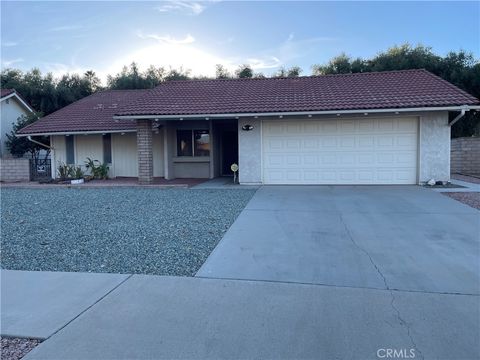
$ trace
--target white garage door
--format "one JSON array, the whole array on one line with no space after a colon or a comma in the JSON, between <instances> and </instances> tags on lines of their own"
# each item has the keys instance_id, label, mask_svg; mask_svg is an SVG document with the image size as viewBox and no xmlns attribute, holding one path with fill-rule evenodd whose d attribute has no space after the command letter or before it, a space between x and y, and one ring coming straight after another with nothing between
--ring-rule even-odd
<instances>
[{"instance_id":1,"label":"white garage door","mask_svg":"<svg viewBox=\"0 0 480 360\"><path fill-rule=\"evenodd\" d=\"M263 179L265 184L415 184L417 179L417 118L412 118L373 119L311 120L274 120L264 121L262 126L263 146Z\"/></svg>"}]
</instances>

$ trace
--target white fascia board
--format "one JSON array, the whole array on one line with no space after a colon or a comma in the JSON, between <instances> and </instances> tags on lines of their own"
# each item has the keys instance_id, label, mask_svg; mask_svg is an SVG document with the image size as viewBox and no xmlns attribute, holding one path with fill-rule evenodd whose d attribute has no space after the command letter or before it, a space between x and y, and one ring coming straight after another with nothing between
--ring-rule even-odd
<instances>
[{"instance_id":1,"label":"white fascia board","mask_svg":"<svg viewBox=\"0 0 480 360\"><path fill-rule=\"evenodd\" d=\"M13 93L2 98L1 97L1 101L3 101L13 97L25 108L30 112L32 113L35 111L21 98L20 98L16 92L13 92Z\"/></svg>"},{"instance_id":2,"label":"white fascia board","mask_svg":"<svg viewBox=\"0 0 480 360\"><path fill-rule=\"evenodd\" d=\"M116 130L94 131L84 131L62 132L54 132L38 133L20 134L16 134L17 137L38 136L45 136L66 135L89 135L98 134L119 133L125 133L136 132L135 128L134 130L131 129L127 130Z\"/></svg>"},{"instance_id":3,"label":"white fascia board","mask_svg":"<svg viewBox=\"0 0 480 360\"><path fill-rule=\"evenodd\" d=\"M480 106L472 106L465 105L461 106L435 107L406 108L376 109L341 110L317 111L287 112L250 113L207 114L181 115L121 115L113 116L114 119L123 120L159 119L163 120L194 119L210 119L248 117L295 116L320 115L349 114L372 113L392 113L415 112L438 111L459 111L463 110L467 111L480 109Z\"/></svg>"}]
</instances>

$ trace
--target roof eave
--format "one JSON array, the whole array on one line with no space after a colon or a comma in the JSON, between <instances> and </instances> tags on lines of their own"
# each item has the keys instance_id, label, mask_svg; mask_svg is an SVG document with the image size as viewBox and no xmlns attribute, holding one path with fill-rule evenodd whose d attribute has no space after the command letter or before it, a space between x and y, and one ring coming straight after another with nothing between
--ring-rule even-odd
<instances>
[{"instance_id":1,"label":"roof eave","mask_svg":"<svg viewBox=\"0 0 480 360\"><path fill-rule=\"evenodd\" d=\"M212 119L218 119L246 117L260 117L283 116L297 116L320 115L352 114L371 113L395 113L414 112L437 111L459 111L463 110L467 111L476 110L480 110L480 105L459 105L454 106L426 107L398 108L372 109L335 110L317 111L282 112L243 113L205 114L189 114L167 115L116 115L112 118L119 120L156 119L160 120L193 119L205 118Z\"/></svg>"},{"instance_id":2,"label":"roof eave","mask_svg":"<svg viewBox=\"0 0 480 360\"><path fill-rule=\"evenodd\" d=\"M105 130L83 131L62 131L54 132L32 133L17 133L16 135L17 137L38 136L44 136L67 135L91 135L98 134L119 133L123 133L136 132L136 129L130 129L126 130Z\"/></svg>"}]
</instances>

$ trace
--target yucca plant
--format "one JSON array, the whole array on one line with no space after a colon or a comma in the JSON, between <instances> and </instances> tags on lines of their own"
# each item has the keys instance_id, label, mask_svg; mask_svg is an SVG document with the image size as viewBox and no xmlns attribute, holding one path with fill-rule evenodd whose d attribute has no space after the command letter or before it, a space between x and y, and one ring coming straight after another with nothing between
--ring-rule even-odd
<instances>
[{"instance_id":1,"label":"yucca plant","mask_svg":"<svg viewBox=\"0 0 480 360\"><path fill-rule=\"evenodd\" d=\"M81 168L80 166L75 166L77 167L73 167L71 172L74 179L82 179L84 177L84 173Z\"/></svg>"},{"instance_id":2,"label":"yucca plant","mask_svg":"<svg viewBox=\"0 0 480 360\"><path fill-rule=\"evenodd\" d=\"M108 179L108 175L109 167L107 163L102 163L101 164L99 160L94 160L88 157L85 163L86 168L90 170L92 177L96 179L104 179L102 180Z\"/></svg>"},{"instance_id":3,"label":"yucca plant","mask_svg":"<svg viewBox=\"0 0 480 360\"><path fill-rule=\"evenodd\" d=\"M65 180L71 177L72 175L72 167L69 165L65 163L61 162L59 162L58 169L57 167L58 174L61 180Z\"/></svg>"}]
</instances>

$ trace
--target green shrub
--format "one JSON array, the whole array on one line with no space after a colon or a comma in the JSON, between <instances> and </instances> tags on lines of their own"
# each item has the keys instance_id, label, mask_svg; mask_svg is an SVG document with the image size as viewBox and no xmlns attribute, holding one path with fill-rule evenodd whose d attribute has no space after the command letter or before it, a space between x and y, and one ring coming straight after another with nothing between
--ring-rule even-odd
<instances>
[{"instance_id":1,"label":"green shrub","mask_svg":"<svg viewBox=\"0 0 480 360\"><path fill-rule=\"evenodd\" d=\"M104 179L102 180L108 179L108 175L109 167L107 163L102 163L101 164L99 160L94 160L88 157L85 163L86 168L90 170L91 174L94 179Z\"/></svg>"},{"instance_id":2,"label":"green shrub","mask_svg":"<svg viewBox=\"0 0 480 360\"><path fill-rule=\"evenodd\" d=\"M80 166L75 166L77 167L72 167L72 177L75 179L80 179L84 177L84 174Z\"/></svg>"},{"instance_id":3,"label":"green shrub","mask_svg":"<svg viewBox=\"0 0 480 360\"><path fill-rule=\"evenodd\" d=\"M71 166L65 163L59 162L58 169L57 168L58 174L61 180L65 180L69 178L71 178L73 172Z\"/></svg>"}]
</instances>

